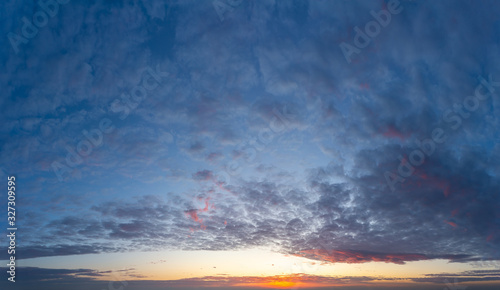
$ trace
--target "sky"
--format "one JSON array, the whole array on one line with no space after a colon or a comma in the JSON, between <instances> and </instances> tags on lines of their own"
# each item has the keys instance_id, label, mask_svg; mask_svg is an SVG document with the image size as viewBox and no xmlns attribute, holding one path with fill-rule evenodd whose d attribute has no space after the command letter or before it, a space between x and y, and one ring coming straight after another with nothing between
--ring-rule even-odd
<instances>
[{"instance_id":1,"label":"sky","mask_svg":"<svg viewBox=\"0 0 500 290\"><path fill-rule=\"evenodd\" d=\"M345 289L500 289L500 1L492 1L267 0L85 1L74 0L6 1L0 2L0 86L0 161L2 236L0 243L0 289L124 289Z\"/></svg>"}]
</instances>

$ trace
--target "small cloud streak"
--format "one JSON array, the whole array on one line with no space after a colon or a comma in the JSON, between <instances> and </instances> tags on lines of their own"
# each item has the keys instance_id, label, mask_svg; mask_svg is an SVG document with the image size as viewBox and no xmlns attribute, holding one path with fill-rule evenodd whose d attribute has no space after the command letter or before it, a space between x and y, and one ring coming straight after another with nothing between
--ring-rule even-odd
<instances>
[{"instance_id":1,"label":"small cloud streak","mask_svg":"<svg viewBox=\"0 0 500 290\"><path fill-rule=\"evenodd\" d=\"M203 218L202 220L198 215L198 213L206 212L210 210L208 209L215 209L215 207L214 205L209 203L210 197L207 197L205 200L205 207L201 209L192 209L184 211L187 217L191 218L192 220L201 224L200 227L200 228L204 230L206 229L206 227L203 222Z\"/></svg>"},{"instance_id":2,"label":"small cloud streak","mask_svg":"<svg viewBox=\"0 0 500 290\"><path fill-rule=\"evenodd\" d=\"M334 250L314 249L301 251L297 256L333 263L357 263L378 262L382 262L400 264L405 264L405 262L412 261L427 260L431 258L421 254L410 254L406 253L400 254L376 253L372 252L366 252L346 250Z\"/></svg>"}]
</instances>

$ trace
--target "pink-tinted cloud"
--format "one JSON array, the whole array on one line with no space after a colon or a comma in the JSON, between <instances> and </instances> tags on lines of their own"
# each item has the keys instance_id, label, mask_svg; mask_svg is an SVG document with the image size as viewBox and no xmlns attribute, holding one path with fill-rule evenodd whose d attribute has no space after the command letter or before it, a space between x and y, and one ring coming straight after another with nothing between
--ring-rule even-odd
<instances>
[{"instance_id":1,"label":"pink-tinted cloud","mask_svg":"<svg viewBox=\"0 0 500 290\"><path fill-rule=\"evenodd\" d=\"M206 170L202 170L204 171L199 171L194 174L193 175L193 179L203 181L211 180L213 179L213 175L212 171Z\"/></svg>"},{"instance_id":2,"label":"pink-tinted cloud","mask_svg":"<svg viewBox=\"0 0 500 290\"><path fill-rule=\"evenodd\" d=\"M194 209L189 210L185 211L185 214L195 221L198 222L202 223L203 221L203 220L199 218L197 212L198 214L198 210Z\"/></svg>"},{"instance_id":3,"label":"pink-tinted cloud","mask_svg":"<svg viewBox=\"0 0 500 290\"><path fill-rule=\"evenodd\" d=\"M384 136L391 138L398 138L402 140L402 141L408 138L408 134L405 134L400 131L393 126L389 126L383 133Z\"/></svg>"},{"instance_id":4,"label":"pink-tinted cloud","mask_svg":"<svg viewBox=\"0 0 500 290\"><path fill-rule=\"evenodd\" d=\"M203 222L203 218L202 220L198 215L200 213L209 211L209 209L215 209L215 207L214 205L209 203L210 199L210 197L206 197L208 198L205 198L205 207L201 209L192 209L184 211L184 212L188 218L191 218L192 220L201 224L200 227L202 229L206 229L206 227Z\"/></svg>"},{"instance_id":5,"label":"pink-tinted cloud","mask_svg":"<svg viewBox=\"0 0 500 290\"><path fill-rule=\"evenodd\" d=\"M430 258L421 254L409 254L405 253L401 254L377 253L365 252L346 250L336 250L314 249L301 251L297 256L305 257L311 259L334 263L355 263L378 262L382 262L400 264L405 264L405 262L412 261L427 260Z\"/></svg>"},{"instance_id":6,"label":"pink-tinted cloud","mask_svg":"<svg viewBox=\"0 0 500 290\"><path fill-rule=\"evenodd\" d=\"M445 220L444 222L450 225L451 225L451 226L456 228L457 226L457 224L453 222Z\"/></svg>"},{"instance_id":7,"label":"pink-tinted cloud","mask_svg":"<svg viewBox=\"0 0 500 290\"><path fill-rule=\"evenodd\" d=\"M419 170L417 170L415 174L425 180L425 184L436 187L442 190L444 196L447 197L450 195L450 182L446 180L439 178L431 176L430 176Z\"/></svg>"},{"instance_id":8,"label":"pink-tinted cloud","mask_svg":"<svg viewBox=\"0 0 500 290\"><path fill-rule=\"evenodd\" d=\"M214 162L221 159L224 156L221 153L213 152L209 154L206 158L207 161Z\"/></svg>"}]
</instances>

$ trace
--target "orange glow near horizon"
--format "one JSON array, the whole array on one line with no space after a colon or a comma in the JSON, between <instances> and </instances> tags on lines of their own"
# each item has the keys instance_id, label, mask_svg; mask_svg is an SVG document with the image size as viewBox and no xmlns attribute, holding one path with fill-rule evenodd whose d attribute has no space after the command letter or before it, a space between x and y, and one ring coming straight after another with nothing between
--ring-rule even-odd
<instances>
[{"instance_id":1,"label":"orange glow near horizon","mask_svg":"<svg viewBox=\"0 0 500 290\"><path fill-rule=\"evenodd\" d=\"M317 283L313 281L315 277L308 277L296 274L294 275L284 275L261 277L247 277L247 280L243 283L237 283L232 286L249 287L256 287L268 289L290 289L319 287L334 286L338 286L331 283Z\"/></svg>"},{"instance_id":2,"label":"orange glow near horizon","mask_svg":"<svg viewBox=\"0 0 500 290\"><path fill-rule=\"evenodd\" d=\"M74 256L68 256L46 257L22 260L25 266L45 268L47 264L70 268L95 269L103 274L94 278L101 281L119 280L140 280L173 281L177 281L182 284L190 282L203 283L207 281L224 285L236 285L244 287L252 286L262 288L285 289L289 288L322 287L345 285L364 284L357 278L362 277L382 277L403 279L422 278L428 273L440 271L451 273L459 273L475 269L468 264L462 263L450 263L446 260L420 260L419 256L413 257L415 261L397 264L401 260L410 260L412 256L388 256L383 259L392 259L393 263L377 262L381 257L371 254L360 255L346 251L332 251L325 253L318 249L302 252L297 255L287 255L274 252L270 249L260 248L238 251L176 251L93 254ZM193 234L204 235L204 231L197 231ZM329 260L342 262L320 262ZM292 287L288 282L296 283Z\"/></svg>"},{"instance_id":3,"label":"orange glow near horizon","mask_svg":"<svg viewBox=\"0 0 500 290\"><path fill-rule=\"evenodd\" d=\"M297 284L296 281L293 281L289 278L291 277L283 276L285 277L278 276L280 277L273 277L273 279L267 283L271 288L286 289L294 286Z\"/></svg>"},{"instance_id":4,"label":"orange glow near horizon","mask_svg":"<svg viewBox=\"0 0 500 290\"><path fill-rule=\"evenodd\" d=\"M290 289L307 288L330 287L340 286L338 279L334 277L322 277L312 276L300 274L294 274L290 275L281 275L261 277L233 277L236 279L241 281L232 285L238 287L255 287L267 289ZM350 285L355 287L359 283L355 283Z\"/></svg>"},{"instance_id":5,"label":"orange glow near horizon","mask_svg":"<svg viewBox=\"0 0 500 290\"><path fill-rule=\"evenodd\" d=\"M273 288L278 288L280 289L285 288L283 289L289 288L295 285L297 283L289 281L276 280L268 283L268 285L272 287Z\"/></svg>"}]
</instances>

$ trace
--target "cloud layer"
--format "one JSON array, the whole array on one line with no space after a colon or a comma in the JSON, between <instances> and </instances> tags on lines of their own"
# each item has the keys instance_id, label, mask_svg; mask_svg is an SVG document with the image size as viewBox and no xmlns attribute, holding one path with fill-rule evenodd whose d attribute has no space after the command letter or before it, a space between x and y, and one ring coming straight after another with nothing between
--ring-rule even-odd
<instances>
[{"instance_id":1,"label":"cloud layer","mask_svg":"<svg viewBox=\"0 0 500 290\"><path fill-rule=\"evenodd\" d=\"M2 88L0 103L0 176L16 175L19 184L19 237L23 242L18 258L145 250L235 250L268 245L275 251L330 263L364 263L374 261L401 264L411 261L438 259L460 262L500 259L500 181L499 108L500 76L498 3L494 1L401 1L402 13L392 16L390 24L348 64L338 44L354 41L356 29L373 20L371 12L386 9L385 2L363 1L246 1L224 12L223 22L211 1L148 1L144 3L114 3L76 0L64 5L28 43L21 44L17 55L5 36L0 49L4 72L0 77ZM22 34L22 17L30 17L40 8L33 3L7 2L0 4L8 17L2 17L3 36L10 32ZM435 143L431 154L420 144L433 139L437 128L447 140ZM477 91L488 96L473 99ZM398 169L411 163L413 169ZM103 133L100 143L94 134Z\"/></svg>"}]
</instances>

